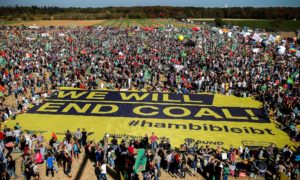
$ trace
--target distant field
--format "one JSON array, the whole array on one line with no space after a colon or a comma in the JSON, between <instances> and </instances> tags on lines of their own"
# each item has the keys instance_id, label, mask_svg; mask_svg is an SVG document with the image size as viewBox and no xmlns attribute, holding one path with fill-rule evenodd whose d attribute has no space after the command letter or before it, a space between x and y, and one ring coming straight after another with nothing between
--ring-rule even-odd
<instances>
[{"instance_id":1,"label":"distant field","mask_svg":"<svg viewBox=\"0 0 300 180\"><path fill-rule=\"evenodd\" d=\"M21 25L30 26L34 25L39 26L88 26L93 25L99 23L100 23L104 20L38 20L34 21L0 21L0 25Z\"/></svg>"},{"instance_id":2,"label":"distant field","mask_svg":"<svg viewBox=\"0 0 300 180\"><path fill-rule=\"evenodd\" d=\"M110 26L123 28L136 27L134 26L145 27L161 27L166 25L171 24L176 27L181 28L189 28L197 26L199 25L188 23L184 23L169 19L110 19L108 20L47 20L25 21L0 21L0 25L22 25L29 26L33 25L42 26ZM272 20L250 19L223 19L225 22L242 27L246 26L252 28L256 28L269 29L273 27ZM297 31L300 27L300 20L295 21L285 20L281 21L280 29L283 31ZM215 19L205 18L203 19L191 19L189 20L205 22L211 22Z\"/></svg>"},{"instance_id":3,"label":"distant field","mask_svg":"<svg viewBox=\"0 0 300 180\"><path fill-rule=\"evenodd\" d=\"M248 26L246 27L255 28L260 28L265 29L272 28L272 22L273 20L254 19L223 19L224 21L233 25L237 25L241 27ZM282 22L280 26L280 29L284 31L297 31L299 28L300 30L300 20L295 21L287 20L282 20ZM215 20L210 18L209 18L206 18L202 19L189 19L191 20L196 21L211 22Z\"/></svg>"},{"instance_id":4,"label":"distant field","mask_svg":"<svg viewBox=\"0 0 300 180\"><path fill-rule=\"evenodd\" d=\"M187 27L189 28L194 27L197 25L182 23L174 20L168 19L112 19L110 20L47 20L25 21L0 21L0 25L21 25L30 26L34 25L41 26L110 26L123 28L136 27L134 26L145 27L162 27L168 24L171 24L176 27Z\"/></svg>"},{"instance_id":5,"label":"distant field","mask_svg":"<svg viewBox=\"0 0 300 180\"><path fill-rule=\"evenodd\" d=\"M100 26L110 26L124 28L128 28L137 26L142 27L152 27L156 28L157 27L161 27L171 24L175 27L180 27L178 28L185 27L189 28L194 27L198 25L183 23L174 20L168 19L113 19L111 20L104 20L101 22L93 25Z\"/></svg>"}]
</instances>

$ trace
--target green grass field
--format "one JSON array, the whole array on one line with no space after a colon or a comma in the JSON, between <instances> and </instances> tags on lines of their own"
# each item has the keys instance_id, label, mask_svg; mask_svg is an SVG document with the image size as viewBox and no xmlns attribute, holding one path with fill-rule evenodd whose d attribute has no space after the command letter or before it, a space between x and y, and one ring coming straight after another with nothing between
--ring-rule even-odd
<instances>
[{"instance_id":1,"label":"green grass field","mask_svg":"<svg viewBox=\"0 0 300 180\"><path fill-rule=\"evenodd\" d=\"M0 25L3 26L8 25L12 25L16 23L23 22L21 21L12 21L0 20Z\"/></svg>"},{"instance_id":2,"label":"green grass field","mask_svg":"<svg viewBox=\"0 0 300 180\"><path fill-rule=\"evenodd\" d=\"M247 27L253 28L270 29L274 28L272 22L274 20L269 20L251 19L236 19L238 20L232 19L224 19L225 22L229 24L236 25L242 27L246 26ZM279 26L279 29L282 31L296 31L300 29L300 22L299 20L295 21L287 20L282 20ZM215 20L213 19L202 19L204 20L198 19L194 19L194 21L212 22Z\"/></svg>"},{"instance_id":3,"label":"green grass field","mask_svg":"<svg viewBox=\"0 0 300 180\"><path fill-rule=\"evenodd\" d=\"M142 27L162 27L171 24L175 27L182 28L186 27L187 28L195 27L196 25L184 23L169 19L110 19L108 20L101 20L95 21L81 20L76 21L72 20L46 20L24 21L10 21L0 20L0 25L22 25L29 26L34 24L38 26L52 26L56 24L59 25L64 25L68 26L68 22L72 22L71 24L75 26L108 26L124 28L128 28L137 26Z\"/></svg>"}]
</instances>

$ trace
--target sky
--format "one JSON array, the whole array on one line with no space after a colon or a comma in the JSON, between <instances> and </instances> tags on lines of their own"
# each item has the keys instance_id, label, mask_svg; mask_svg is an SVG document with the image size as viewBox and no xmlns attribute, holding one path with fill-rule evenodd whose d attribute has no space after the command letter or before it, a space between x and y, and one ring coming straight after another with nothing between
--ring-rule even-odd
<instances>
[{"instance_id":1,"label":"sky","mask_svg":"<svg viewBox=\"0 0 300 180\"><path fill-rule=\"evenodd\" d=\"M96 7L119 6L154 6L158 5L163 6L184 6L207 7L224 7L226 3L228 7L243 7L247 6L258 7L273 7L277 6L294 7L300 7L300 0L0 0L0 6L12 6L16 5L23 6L30 6L34 5L39 6L48 6L71 7Z\"/></svg>"}]
</instances>

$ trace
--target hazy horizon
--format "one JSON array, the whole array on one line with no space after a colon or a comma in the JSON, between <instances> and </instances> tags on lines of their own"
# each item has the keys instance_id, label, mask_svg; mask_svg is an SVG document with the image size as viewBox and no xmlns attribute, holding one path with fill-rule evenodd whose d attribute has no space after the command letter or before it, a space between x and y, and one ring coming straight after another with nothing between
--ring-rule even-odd
<instances>
[{"instance_id":1,"label":"hazy horizon","mask_svg":"<svg viewBox=\"0 0 300 180\"><path fill-rule=\"evenodd\" d=\"M94 8L98 7L121 6L127 7L136 6L179 6L208 7L300 7L300 0L254 0L250 1L240 0L216 0L212 1L196 0L154 0L150 1L146 0L47 0L0 0L0 6L46 6L69 7L79 7L83 8L90 7Z\"/></svg>"}]
</instances>

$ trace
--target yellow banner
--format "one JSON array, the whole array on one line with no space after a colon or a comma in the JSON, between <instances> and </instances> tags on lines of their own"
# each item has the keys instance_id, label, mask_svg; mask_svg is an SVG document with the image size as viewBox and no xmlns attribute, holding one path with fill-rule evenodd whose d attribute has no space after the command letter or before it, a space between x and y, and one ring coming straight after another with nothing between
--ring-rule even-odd
<instances>
[{"instance_id":1,"label":"yellow banner","mask_svg":"<svg viewBox=\"0 0 300 180\"><path fill-rule=\"evenodd\" d=\"M141 139L146 133L150 136L153 131L162 140L169 140L173 146L178 147L184 143L196 143L200 146L210 145L213 146L221 145L227 149L231 144L236 147L241 145L250 146L268 146L273 143L280 148L287 144L292 145L289 136L263 115L261 103L250 98L238 98L233 96L213 95L204 94L187 96L170 94L169 95L153 93L142 93L130 92L122 93L114 91L77 91L62 91L49 99L45 103L30 110L30 113L18 116L17 120L8 122L8 127L13 127L17 121L22 126L23 130L28 130L34 133L38 134L42 133L48 140L51 136L51 132L55 132L60 140L62 140L67 129L74 133L79 128L85 128L89 133L88 139L98 141L106 134L115 135L120 138L128 138Z\"/></svg>"}]
</instances>

